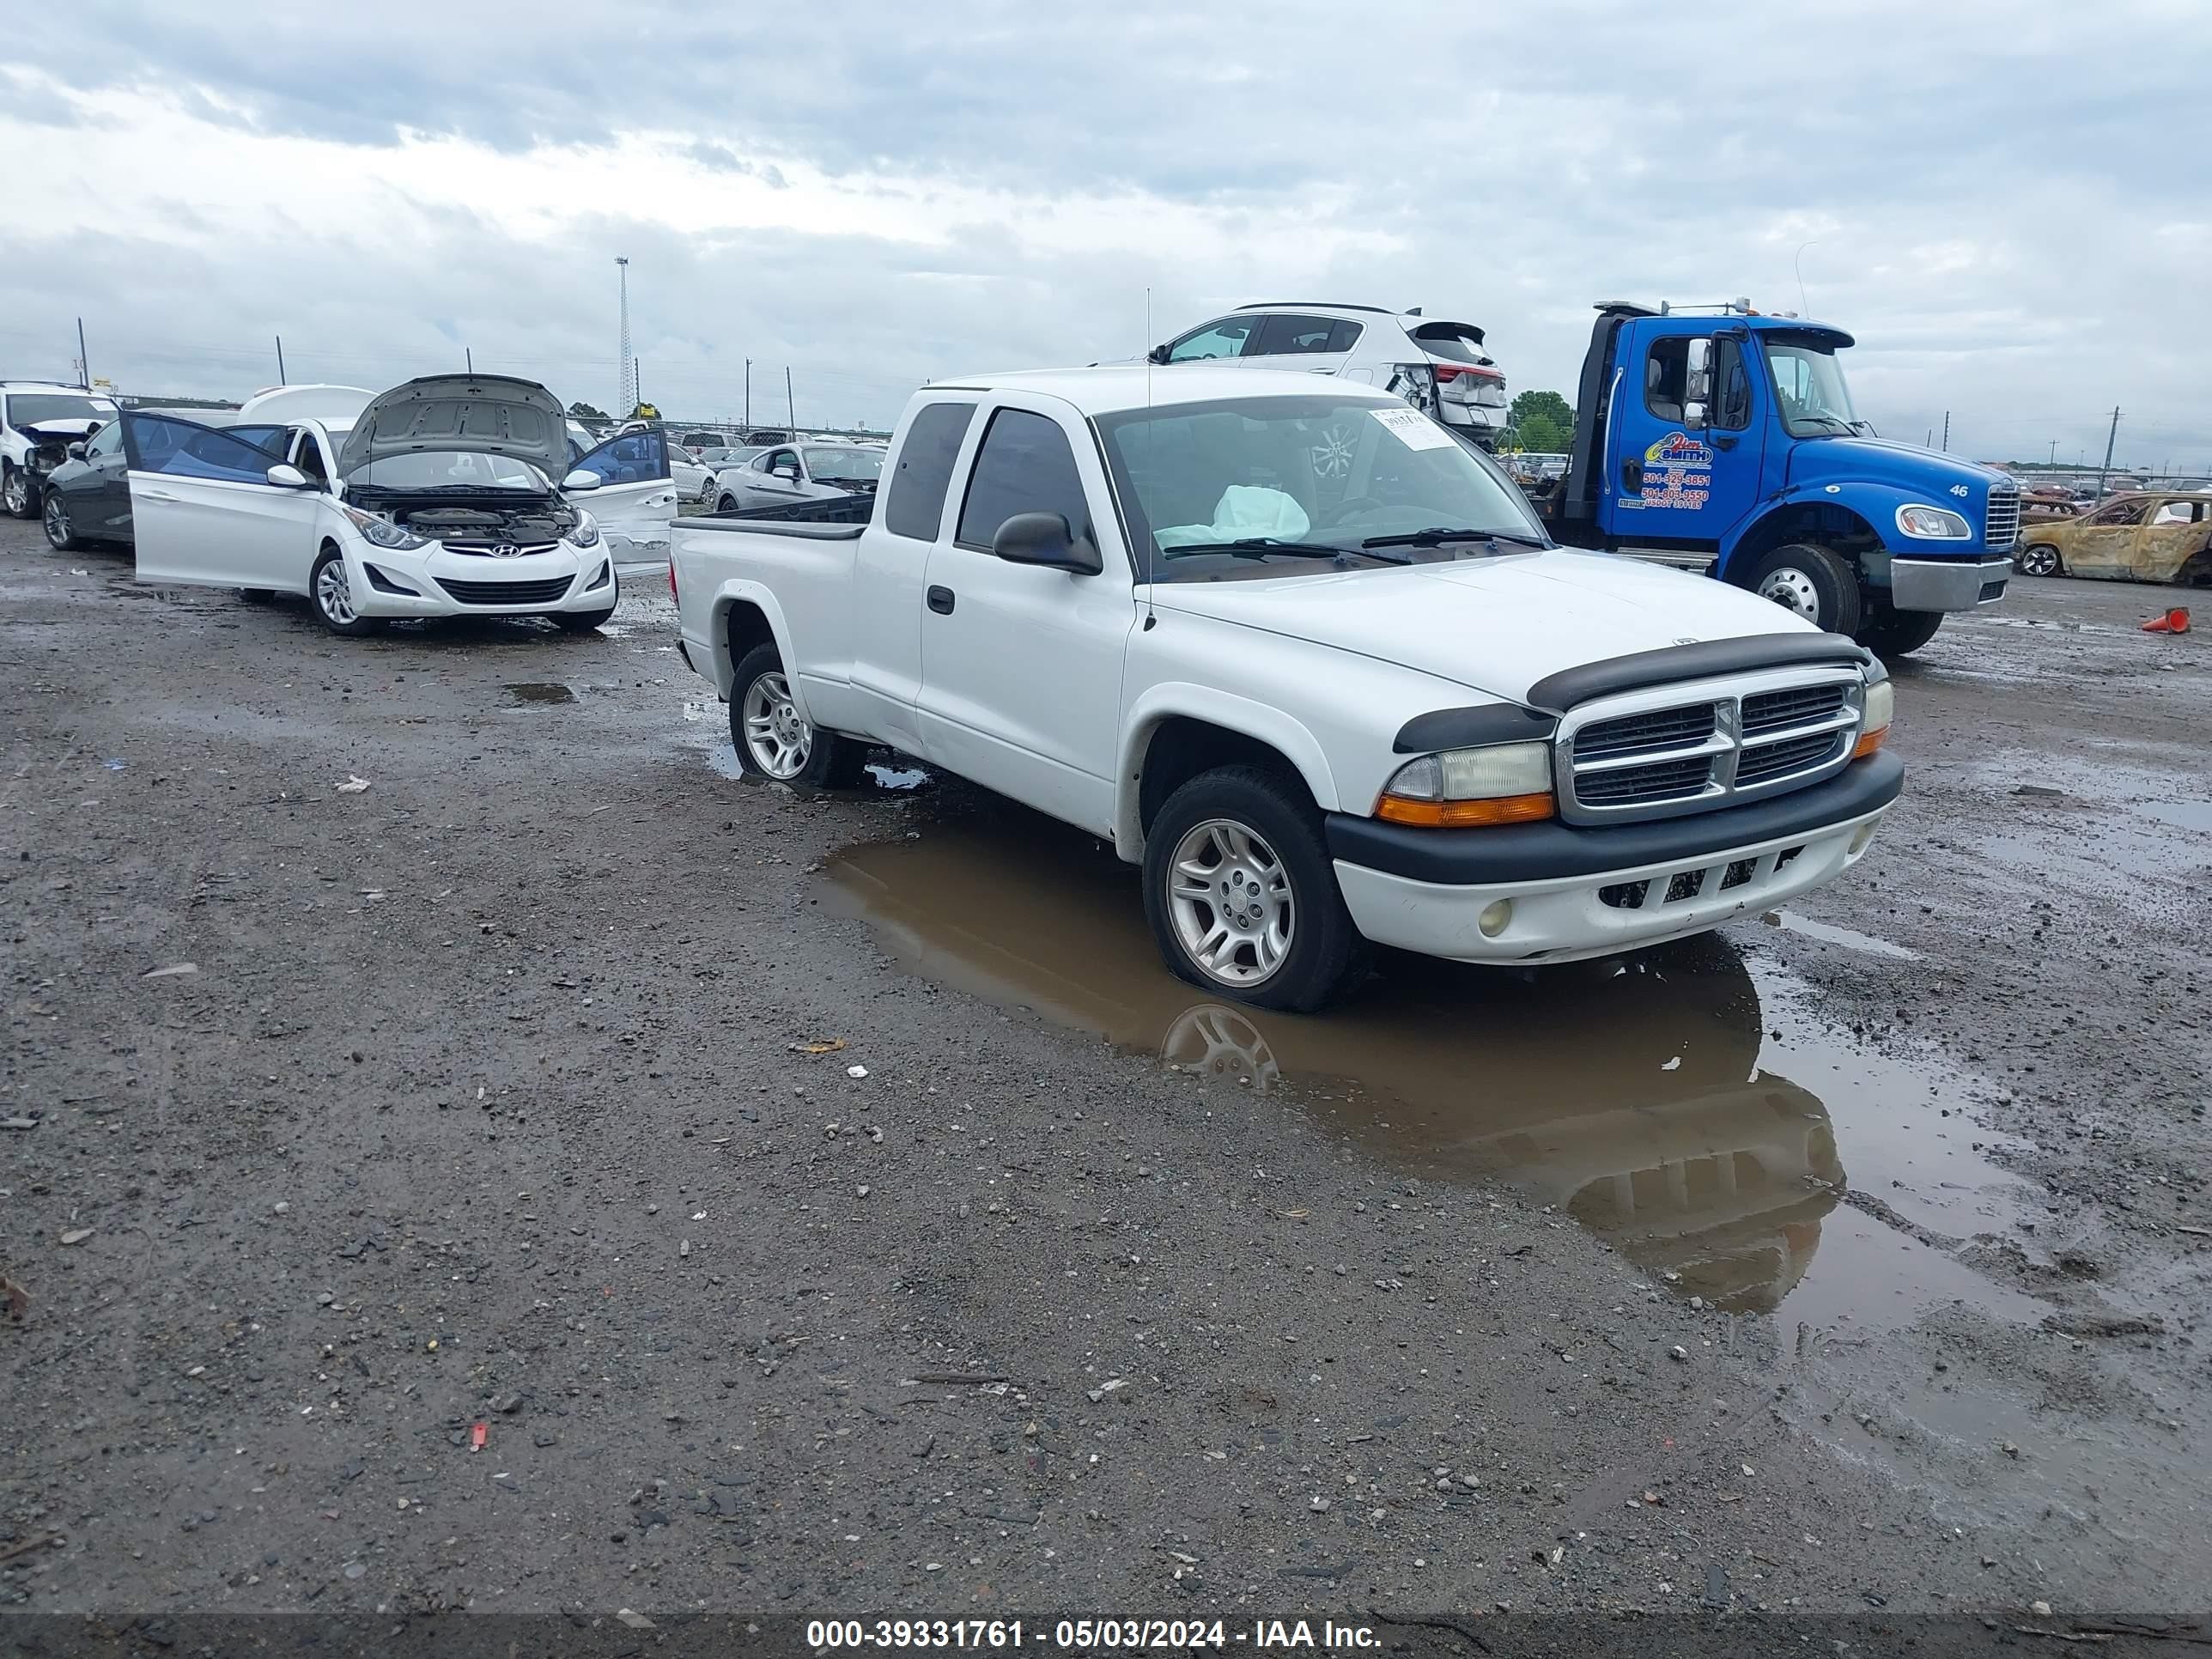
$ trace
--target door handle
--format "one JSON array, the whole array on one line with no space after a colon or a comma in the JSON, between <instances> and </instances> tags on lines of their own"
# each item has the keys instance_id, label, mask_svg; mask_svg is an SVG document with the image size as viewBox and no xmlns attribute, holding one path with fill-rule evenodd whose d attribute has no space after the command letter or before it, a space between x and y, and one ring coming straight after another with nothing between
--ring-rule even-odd
<instances>
[{"instance_id":1,"label":"door handle","mask_svg":"<svg viewBox=\"0 0 2212 1659\"><path fill-rule=\"evenodd\" d=\"M926 600L928 607L931 611L942 615L951 615L955 609L956 597L951 589L942 586L931 586L927 589Z\"/></svg>"},{"instance_id":2,"label":"door handle","mask_svg":"<svg viewBox=\"0 0 2212 1659\"><path fill-rule=\"evenodd\" d=\"M1722 450L1731 450L1737 446L1738 439L1724 434L1715 434L1712 439L1714 447Z\"/></svg>"},{"instance_id":3,"label":"door handle","mask_svg":"<svg viewBox=\"0 0 2212 1659\"><path fill-rule=\"evenodd\" d=\"M1644 468L1641 459L1631 459L1624 461L1620 469L1624 491L1630 494L1641 494Z\"/></svg>"}]
</instances>

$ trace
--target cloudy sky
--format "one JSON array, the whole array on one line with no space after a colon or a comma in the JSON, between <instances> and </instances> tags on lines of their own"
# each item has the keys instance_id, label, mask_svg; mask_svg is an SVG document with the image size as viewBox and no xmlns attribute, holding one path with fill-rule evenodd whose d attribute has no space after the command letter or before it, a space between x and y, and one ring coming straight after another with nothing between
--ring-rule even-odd
<instances>
[{"instance_id":1,"label":"cloudy sky","mask_svg":"<svg viewBox=\"0 0 2212 1659\"><path fill-rule=\"evenodd\" d=\"M754 417L782 419L787 366L803 423L886 422L921 379L1122 356L1245 301L1335 298L1479 322L1513 386L1571 389L1594 300L1721 300L1809 311L1856 333L1850 368L1862 409L1887 434L1919 438L1951 412L1953 447L1986 457L2095 459L2117 404L2124 462L2212 471L2211 358L2193 313L2212 285L2212 9L2199 0L1861 0L1854 5L1547 3L1058 5L962 0L883 8L432 0L283 6L76 0L27 9L0 70L0 149L9 180L0 263L0 374L65 376L82 315L93 369L130 392L240 396L274 380L279 334L289 378L380 386L464 361L544 380L566 400L616 398L616 254L630 258L632 329L646 393L674 416L738 414L750 357Z\"/></svg>"}]
</instances>

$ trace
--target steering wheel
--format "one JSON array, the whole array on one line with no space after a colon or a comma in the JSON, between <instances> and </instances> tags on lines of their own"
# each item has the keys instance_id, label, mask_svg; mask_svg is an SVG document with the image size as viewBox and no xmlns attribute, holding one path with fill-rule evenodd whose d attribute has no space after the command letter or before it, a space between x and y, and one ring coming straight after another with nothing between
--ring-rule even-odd
<instances>
[{"instance_id":1,"label":"steering wheel","mask_svg":"<svg viewBox=\"0 0 2212 1659\"><path fill-rule=\"evenodd\" d=\"M1346 518L1357 510L1370 508L1382 509L1388 505L1370 495L1362 495L1346 497L1332 508L1322 521L1322 527L1333 528L1340 525Z\"/></svg>"}]
</instances>

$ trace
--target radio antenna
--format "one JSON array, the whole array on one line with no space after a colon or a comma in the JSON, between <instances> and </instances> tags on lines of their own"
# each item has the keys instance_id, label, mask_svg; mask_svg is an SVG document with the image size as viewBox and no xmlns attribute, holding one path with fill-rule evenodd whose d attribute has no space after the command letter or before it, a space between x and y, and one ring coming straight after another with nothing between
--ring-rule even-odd
<instances>
[{"instance_id":1,"label":"radio antenna","mask_svg":"<svg viewBox=\"0 0 2212 1659\"><path fill-rule=\"evenodd\" d=\"M1149 515L1142 514L1139 504L1139 516L1147 522L1145 532L1144 568L1146 589L1147 611L1143 628L1148 631L1158 623L1154 605L1154 540L1149 524ZM1147 412L1152 406L1152 289L1148 284L1145 291L1145 337L1142 354L1144 368L1145 400ZM1146 442L1148 447L1153 441L1148 421Z\"/></svg>"}]
</instances>

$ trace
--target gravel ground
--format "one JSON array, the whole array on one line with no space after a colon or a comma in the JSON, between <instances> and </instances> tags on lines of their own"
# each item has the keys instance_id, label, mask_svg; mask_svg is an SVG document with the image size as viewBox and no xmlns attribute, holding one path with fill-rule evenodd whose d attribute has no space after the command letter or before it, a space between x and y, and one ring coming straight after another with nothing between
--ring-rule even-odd
<instances>
[{"instance_id":1,"label":"gravel ground","mask_svg":"<svg viewBox=\"0 0 2212 1659\"><path fill-rule=\"evenodd\" d=\"M2163 592L2049 580L1948 629L1898 678L1909 793L1857 873L1790 914L1611 971L1489 977L1397 962L1340 1016L1274 1024L1164 1064L1153 1023L1219 1036L1149 963L1127 876L1091 843L951 781L811 800L731 781L723 709L677 659L664 587L641 574L604 636L487 623L332 640L295 606L133 586L127 554L51 554L31 525L0 524L9 1037L0 1135L0 1269L29 1299L5 1324L0 1594L23 1613L700 1609L785 1614L1518 1615L1698 1608L1863 1614L2002 1609L2001 1623L2203 1611L2212 1568L2202 1323L2211 1255L2203 948L2212 794L2206 637L2137 634ZM1747 1073L1803 1167L1738 1150Z\"/></svg>"}]
</instances>

